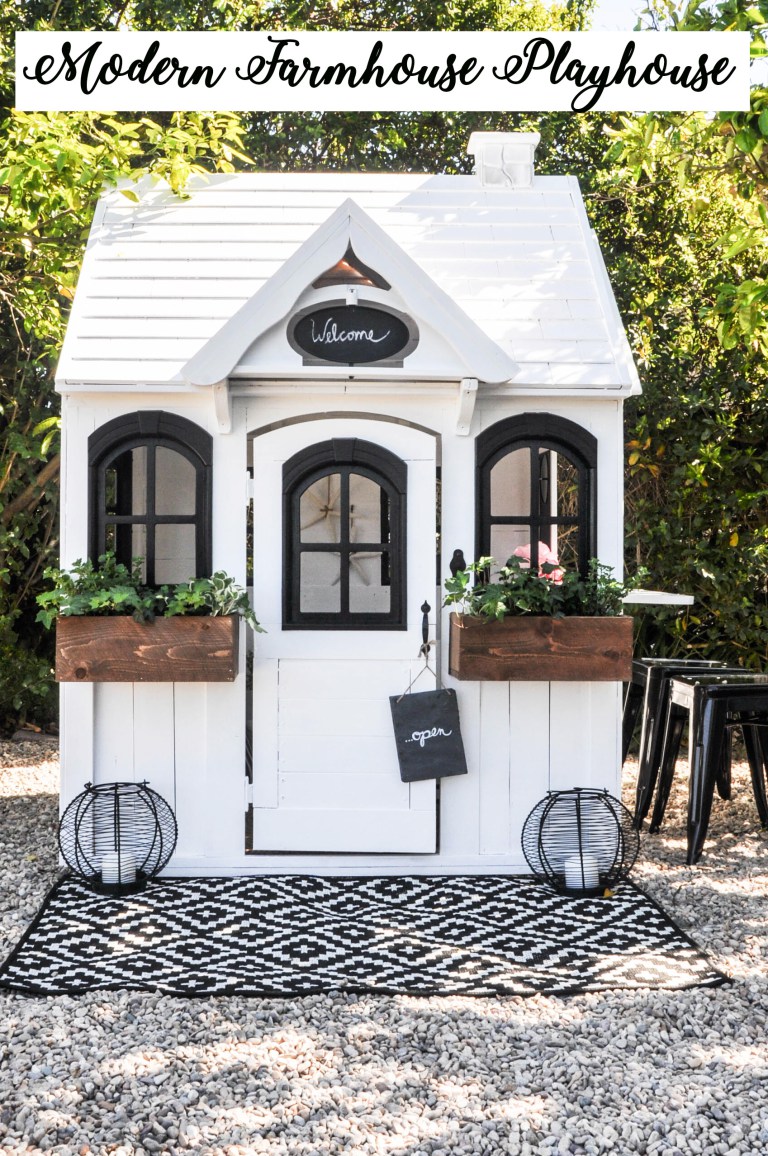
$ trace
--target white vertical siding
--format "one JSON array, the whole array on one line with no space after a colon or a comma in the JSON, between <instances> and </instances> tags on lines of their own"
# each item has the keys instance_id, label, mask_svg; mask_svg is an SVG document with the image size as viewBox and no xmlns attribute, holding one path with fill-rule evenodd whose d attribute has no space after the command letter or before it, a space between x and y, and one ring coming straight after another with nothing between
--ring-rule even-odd
<instances>
[{"instance_id":1,"label":"white vertical siding","mask_svg":"<svg viewBox=\"0 0 768 1156\"><path fill-rule=\"evenodd\" d=\"M62 686L62 800L68 801L88 779L145 778L176 807L180 845L168 870L192 873L291 870L343 872L526 870L519 843L522 824L531 807L551 788L587 785L619 789L620 695L616 684L529 683L505 684L458 683L447 676L447 611L437 616L440 597L432 575L411 574L413 603L432 602L445 684L457 689L470 774L441 783L440 852L435 855L268 855L247 857L244 852L244 758L245 680L242 672L235 684L152 686ZM599 539L601 560L614 565L621 560L621 406L610 402L522 398L479 399L471 437L455 436L456 393L445 389L432 395L359 397L340 391L311 399L315 413L373 411L439 429L442 435L442 577L447 576L451 551L460 546L469 560L474 554L474 438L477 431L514 412L547 411L575 420L595 434L599 445ZM141 406L178 412L214 433L214 564L244 580L246 430L307 413L307 397L297 392L282 397L254 395L234 399L232 435L216 434L212 402L207 396L144 395ZM67 459L61 484L67 497L62 534L64 560L86 555L87 434L107 420L137 408L132 394L66 400ZM259 806L276 807L280 785L272 753L278 744L277 657L270 657L275 634L256 637L258 690L254 697L254 753L272 773L255 775ZM256 610L266 625L280 622L280 558L262 558L263 580ZM280 515L280 484L264 480L256 469L256 527ZM313 783L298 776L285 789L306 789L308 823L322 814ZM333 658L341 660L354 641L339 635ZM307 442L325 437L317 422L307 427ZM354 815L377 815L364 799ZM391 786L382 783L381 807Z\"/></svg>"}]
</instances>

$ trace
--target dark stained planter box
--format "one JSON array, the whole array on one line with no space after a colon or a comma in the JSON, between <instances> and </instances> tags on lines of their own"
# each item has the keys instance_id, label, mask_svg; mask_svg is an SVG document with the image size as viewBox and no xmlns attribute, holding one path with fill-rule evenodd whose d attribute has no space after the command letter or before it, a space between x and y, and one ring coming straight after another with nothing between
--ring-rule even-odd
<instances>
[{"instance_id":1,"label":"dark stained planter box","mask_svg":"<svg viewBox=\"0 0 768 1156\"><path fill-rule=\"evenodd\" d=\"M609 617L561 617L510 616L499 622L453 613L450 617L449 672L459 680L500 681L628 681L631 676L632 650L632 618L627 616Z\"/></svg>"},{"instance_id":2,"label":"dark stained planter box","mask_svg":"<svg viewBox=\"0 0 768 1156\"><path fill-rule=\"evenodd\" d=\"M71 616L58 618L56 630L56 682L232 682L238 672L239 615L225 616L180 616L156 619L149 623L141 623L128 616Z\"/></svg>"}]
</instances>

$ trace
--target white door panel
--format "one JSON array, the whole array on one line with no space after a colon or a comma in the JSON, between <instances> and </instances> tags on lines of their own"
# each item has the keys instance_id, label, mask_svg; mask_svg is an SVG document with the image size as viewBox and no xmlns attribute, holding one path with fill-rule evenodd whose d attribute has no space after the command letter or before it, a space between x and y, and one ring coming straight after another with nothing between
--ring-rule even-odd
<instances>
[{"instance_id":1,"label":"white door panel","mask_svg":"<svg viewBox=\"0 0 768 1156\"><path fill-rule=\"evenodd\" d=\"M303 767L306 774L317 775L331 772L338 773L355 773L360 766L372 775L383 774L391 776L392 760L392 736L338 736L333 744L318 744L316 736L281 734L279 746L282 765L286 767Z\"/></svg>"},{"instance_id":2,"label":"white door panel","mask_svg":"<svg viewBox=\"0 0 768 1156\"><path fill-rule=\"evenodd\" d=\"M284 698L281 692L279 712L279 734L292 736L301 735L317 738L374 735L385 736L391 732L391 719L388 699L383 697L372 699L343 699L337 700Z\"/></svg>"},{"instance_id":3,"label":"white door panel","mask_svg":"<svg viewBox=\"0 0 768 1156\"><path fill-rule=\"evenodd\" d=\"M316 809L259 811L254 807L253 822L253 846L262 851L287 852L312 851L330 853L432 853L435 849L434 827L435 823L435 783L431 782L432 805L423 812L414 808L389 810L338 810L332 822L330 811Z\"/></svg>"},{"instance_id":4,"label":"white door panel","mask_svg":"<svg viewBox=\"0 0 768 1156\"><path fill-rule=\"evenodd\" d=\"M268 634L258 636L254 661L252 850L265 852L434 853L436 849L436 787L434 781L405 784L400 779L388 697L401 694L425 666L418 654L422 639L422 603L430 602L430 637L436 620L435 554L436 444L434 436L395 423L361 419L324 419L297 423L253 437L254 508L254 604ZM394 453L407 466L405 630L282 627L283 463L312 445L352 436ZM414 690L429 690L435 685L432 674L423 672ZM357 507L357 527L364 524L367 541L372 517ZM373 607L375 597L360 604Z\"/></svg>"},{"instance_id":5,"label":"white door panel","mask_svg":"<svg viewBox=\"0 0 768 1156\"><path fill-rule=\"evenodd\" d=\"M351 770L340 772L281 774L279 780L279 806L288 809L316 808L321 811L339 809L339 800L343 800L345 809L356 810L376 810L401 809L407 805L407 785L402 783L389 773L390 767L384 773L372 774L369 769ZM402 795L405 786L405 799Z\"/></svg>"}]
</instances>

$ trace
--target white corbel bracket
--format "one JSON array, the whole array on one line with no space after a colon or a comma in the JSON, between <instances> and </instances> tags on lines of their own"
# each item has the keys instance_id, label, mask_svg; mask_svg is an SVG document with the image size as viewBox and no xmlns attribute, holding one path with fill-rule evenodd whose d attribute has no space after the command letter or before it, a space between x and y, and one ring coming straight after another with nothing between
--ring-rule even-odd
<instances>
[{"instance_id":1,"label":"white corbel bracket","mask_svg":"<svg viewBox=\"0 0 768 1156\"><path fill-rule=\"evenodd\" d=\"M459 386L456 426L456 434L460 436L469 436L477 397L478 383L477 378L465 378L460 381Z\"/></svg>"},{"instance_id":2,"label":"white corbel bracket","mask_svg":"<svg viewBox=\"0 0 768 1156\"><path fill-rule=\"evenodd\" d=\"M231 398L228 380L224 379L212 385L214 408L218 432L222 434L230 434L232 427L232 413Z\"/></svg>"}]
</instances>

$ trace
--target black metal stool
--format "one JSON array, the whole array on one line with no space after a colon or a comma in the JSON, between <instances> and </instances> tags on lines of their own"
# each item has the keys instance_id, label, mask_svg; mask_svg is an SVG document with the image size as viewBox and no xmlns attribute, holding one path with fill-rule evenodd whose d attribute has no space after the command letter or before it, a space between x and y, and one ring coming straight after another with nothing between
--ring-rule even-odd
<instances>
[{"instance_id":1,"label":"black metal stool","mask_svg":"<svg viewBox=\"0 0 768 1156\"><path fill-rule=\"evenodd\" d=\"M636 730L639 713L644 700L647 680L648 659L633 660L631 680L625 684L622 721L622 765L626 761L633 736Z\"/></svg>"},{"instance_id":2,"label":"black metal stool","mask_svg":"<svg viewBox=\"0 0 768 1156\"><path fill-rule=\"evenodd\" d=\"M641 703L643 707L634 824L639 830L649 809L659 768L668 693L669 680L677 674L683 675L692 671L707 671L727 669L724 663L710 660L670 658L643 658L632 661L632 679L626 690L622 723L623 757L624 762L635 729Z\"/></svg>"},{"instance_id":3,"label":"black metal stool","mask_svg":"<svg viewBox=\"0 0 768 1156\"><path fill-rule=\"evenodd\" d=\"M670 683L657 795L650 831L658 830L667 804L686 716L689 727L689 793L687 827L687 862L694 865L700 858L708 826L715 787L721 777L725 760L728 755L728 739L731 727L741 727L750 768L753 791L761 824L768 827L768 793L765 788L768 750L768 675L716 674L673 678Z\"/></svg>"}]
</instances>

